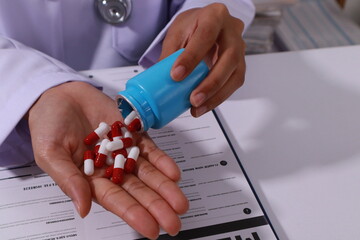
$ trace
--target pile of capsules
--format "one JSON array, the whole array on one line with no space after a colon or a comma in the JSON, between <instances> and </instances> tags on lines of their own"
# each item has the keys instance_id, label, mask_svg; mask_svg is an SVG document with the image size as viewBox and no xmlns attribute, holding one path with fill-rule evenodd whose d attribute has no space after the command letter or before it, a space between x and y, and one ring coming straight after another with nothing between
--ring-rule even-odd
<instances>
[{"instance_id":1,"label":"pile of capsules","mask_svg":"<svg viewBox=\"0 0 360 240\"><path fill-rule=\"evenodd\" d=\"M138 158L140 151L138 147L133 145L132 131L133 132L141 130L141 125L140 121L137 117L136 113L133 111L124 119L124 123L117 121L110 126L106 122L101 122L97 128L87 136L84 138L84 143L89 146L94 146L94 149L85 151L84 156L84 173L89 176L93 175L95 167L97 168L101 168L107 165L105 172L104 177L111 179L115 184L119 184L123 181L124 173L134 173L136 166L136 162Z\"/></svg>"}]
</instances>

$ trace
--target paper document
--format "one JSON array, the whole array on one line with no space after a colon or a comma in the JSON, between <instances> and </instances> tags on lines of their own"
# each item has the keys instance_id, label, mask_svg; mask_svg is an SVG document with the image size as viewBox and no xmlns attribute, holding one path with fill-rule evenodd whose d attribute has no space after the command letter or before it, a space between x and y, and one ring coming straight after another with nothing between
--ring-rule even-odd
<instances>
[{"instance_id":1,"label":"paper document","mask_svg":"<svg viewBox=\"0 0 360 240\"><path fill-rule=\"evenodd\" d=\"M182 171L182 178L179 185L189 200L190 208L188 212L181 216L182 224L182 229L178 236L172 237L164 233L158 239L240 239L265 240L277 239L244 173L213 112L196 119L186 112L167 126L159 130L150 130L149 134L157 144L161 148L176 161ZM88 216L83 219L78 216L70 199L64 195L52 179L34 164L25 167L0 170L0 238L12 240L36 239L84 239L89 240L142 239L142 237L118 217L94 203ZM138 73L142 68L129 67L123 68L99 71L90 73L103 87L104 92L111 96L124 87L126 80Z\"/></svg>"}]
</instances>

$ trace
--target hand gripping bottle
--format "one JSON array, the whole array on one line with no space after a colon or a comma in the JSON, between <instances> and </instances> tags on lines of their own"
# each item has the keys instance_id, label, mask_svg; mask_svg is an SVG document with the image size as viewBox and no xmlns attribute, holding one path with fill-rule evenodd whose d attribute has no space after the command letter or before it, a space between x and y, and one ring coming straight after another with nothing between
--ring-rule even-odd
<instances>
[{"instance_id":1,"label":"hand gripping bottle","mask_svg":"<svg viewBox=\"0 0 360 240\"><path fill-rule=\"evenodd\" d=\"M136 112L136 118L140 120L141 128L137 129L140 132L146 131L150 128L159 129L166 125L191 107L190 100L190 95L193 89L207 76L209 69L203 60L197 66L184 80L177 82L171 78L170 73L172 67L177 57L185 50L181 49L147 69L129 80L126 84L126 89L118 93L117 100L118 106L124 119L131 113Z\"/></svg>"}]
</instances>

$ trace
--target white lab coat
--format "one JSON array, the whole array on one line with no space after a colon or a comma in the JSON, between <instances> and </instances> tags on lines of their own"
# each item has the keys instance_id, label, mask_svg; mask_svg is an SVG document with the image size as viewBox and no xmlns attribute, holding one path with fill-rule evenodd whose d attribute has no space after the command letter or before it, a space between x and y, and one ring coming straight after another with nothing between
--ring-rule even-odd
<instances>
[{"instance_id":1,"label":"white lab coat","mask_svg":"<svg viewBox=\"0 0 360 240\"><path fill-rule=\"evenodd\" d=\"M39 96L49 88L68 81L91 81L76 72L80 70L106 68L138 64L147 67L156 62L160 54L162 40L169 24L176 15L191 8L202 7L214 2L221 2L227 5L230 13L244 22L246 28L254 17L254 7L251 0L224 0L220 1L206 0L174 0L170 1L158 0L145 1L139 0L132 0L133 6L130 18L122 25L115 26L105 23L96 12L93 0L13 0L9 1L0 1L0 127L0 167L7 166L20 165L33 160L30 137L27 122L23 117Z\"/></svg>"}]
</instances>

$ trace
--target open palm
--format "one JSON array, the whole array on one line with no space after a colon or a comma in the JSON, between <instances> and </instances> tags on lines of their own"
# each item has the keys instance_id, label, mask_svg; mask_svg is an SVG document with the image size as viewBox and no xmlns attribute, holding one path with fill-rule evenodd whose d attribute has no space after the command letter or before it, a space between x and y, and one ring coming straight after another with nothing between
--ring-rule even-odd
<instances>
[{"instance_id":1,"label":"open palm","mask_svg":"<svg viewBox=\"0 0 360 240\"><path fill-rule=\"evenodd\" d=\"M38 100L29 111L29 123L35 160L40 167L51 176L64 192L72 199L80 216L85 217L90 210L92 199L121 218L145 237L154 238L158 236L160 227L173 236L180 230L181 224L178 215L184 213L188 208L188 201L176 183L180 178L180 172L173 160L157 147L147 134L142 134L135 137L136 144L140 147L141 154L137 162L137 169L135 174L127 174L122 184L118 186L102 176L105 169L97 169L92 177L85 176L82 171L83 159L83 154L87 148L83 143L84 137L96 128L101 121L110 124L122 118L114 101L89 84L80 82L69 82L47 90Z\"/></svg>"}]
</instances>

